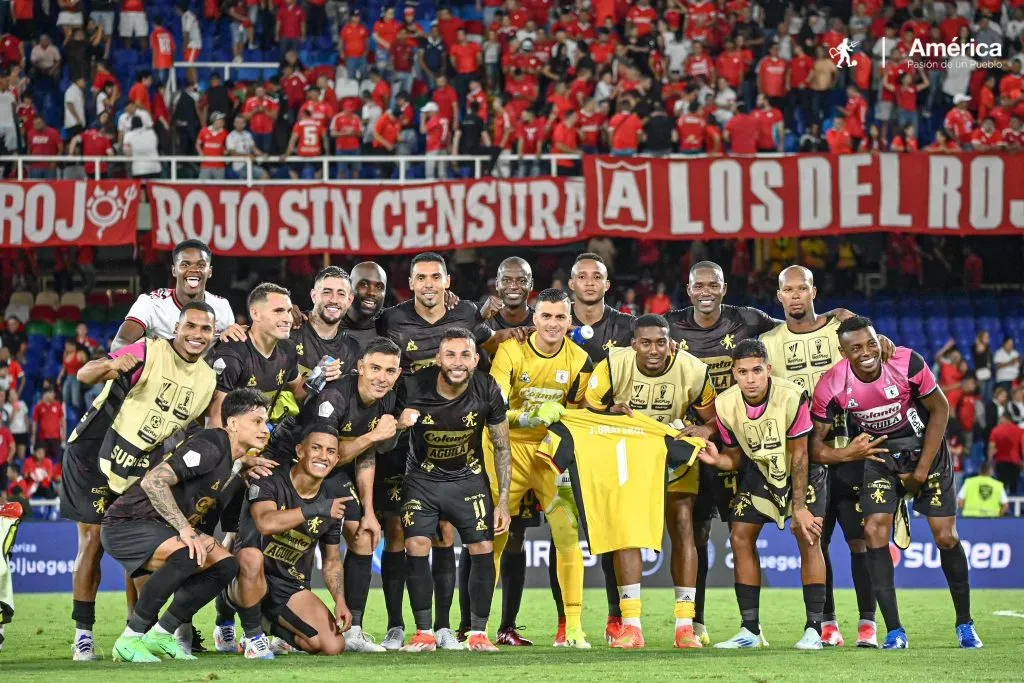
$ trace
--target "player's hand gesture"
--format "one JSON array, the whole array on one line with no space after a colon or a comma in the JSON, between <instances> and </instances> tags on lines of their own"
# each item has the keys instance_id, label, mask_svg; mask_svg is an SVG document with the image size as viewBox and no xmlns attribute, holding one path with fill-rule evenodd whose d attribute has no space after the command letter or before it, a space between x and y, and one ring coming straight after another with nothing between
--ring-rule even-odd
<instances>
[{"instance_id":1,"label":"player's hand gesture","mask_svg":"<svg viewBox=\"0 0 1024 683\"><path fill-rule=\"evenodd\" d=\"M376 427L369 433L374 442L382 442L391 439L397 432L397 422L393 415L383 415L380 419Z\"/></svg>"},{"instance_id":2,"label":"player's hand gesture","mask_svg":"<svg viewBox=\"0 0 1024 683\"><path fill-rule=\"evenodd\" d=\"M791 529L798 539L803 539L809 546L813 546L817 543L821 536L822 530L822 519L815 517L807 507L793 512L792 516Z\"/></svg>"},{"instance_id":3,"label":"player's hand gesture","mask_svg":"<svg viewBox=\"0 0 1024 683\"><path fill-rule=\"evenodd\" d=\"M892 359L896 351L896 346L891 339L884 335L879 335L879 342L881 353L881 362L885 363Z\"/></svg>"},{"instance_id":4,"label":"player's hand gesture","mask_svg":"<svg viewBox=\"0 0 1024 683\"><path fill-rule=\"evenodd\" d=\"M184 545L189 549L189 555L190 559L195 559L197 566L201 567L204 565L207 553L200 534L190 526L186 526L179 531L179 538Z\"/></svg>"},{"instance_id":5,"label":"player's hand gesture","mask_svg":"<svg viewBox=\"0 0 1024 683\"><path fill-rule=\"evenodd\" d=\"M356 535L365 534L369 534L371 539L371 547L376 548L382 535L382 528L376 516L371 512L363 516L360 521L357 530Z\"/></svg>"},{"instance_id":6,"label":"player's hand gesture","mask_svg":"<svg viewBox=\"0 0 1024 683\"><path fill-rule=\"evenodd\" d=\"M676 438L693 437L700 438L706 441L710 441L717 431L716 426L706 424L704 425L693 425L684 427Z\"/></svg>"},{"instance_id":7,"label":"player's hand gesture","mask_svg":"<svg viewBox=\"0 0 1024 683\"><path fill-rule=\"evenodd\" d=\"M342 373L340 360L336 359L324 366L325 370L325 378L328 383L341 377Z\"/></svg>"},{"instance_id":8,"label":"player's hand gesture","mask_svg":"<svg viewBox=\"0 0 1024 683\"><path fill-rule=\"evenodd\" d=\"M502 503L494 507L494 535L499 535L505 533L509 528L511 519L507 503Z\"/></svg>"},{"instance_id":9,"label":"player's hand gesture","mask_svg":"<svg viewBox=\"0 0 1024 683\"><path fill-rule=\"evenodd\" d=\"M256 479L265 478L271 476L273 470L278 464L276 461L262 457L257 454L248 454L239 459L246 471L245 476L250 479Z\"/></svg>"},{"instance_id":10,"label":"player's hand gesture","mask_svg":"<svg viewBox=\"0 0 1024 683\"><path fill-rule=\"evenodd\" d=\"M446 290L444 298L444 305L446 310L451 310L455 308L460 302L460 298L450 290Z\"/></svg>"},{"instance_id":11,"label":"player's hand gesture","mask_svg":"<svg viewBox=\"0 0 1024 683\"><path fill-rule=\"evenodd\" d=\"M631 408L626 404L613 404L609 409L609 413L613 414L624 415L629 417L633 417L633 412Z\"/></svg>"},{"instance_id":12,"label":"player's hand gesture","mask_svg":"<svg viewBox=\"0 0 1024 683\"><path fill-rule=\"evenodd\" d=\"M699 450L697 454L698 459L703 463L710 466L718 468L719 466L720 454L716 446L713 442L707 441L705 447Z\"/></svg>"},{"instance_id":13,"label":"player's hand gesture","mask_svg":"<svg viewBox=\"0 0 1024 683\"><path fill-rule=\"evenodd\" d=\"M902 474L898 475L907 493L912 496L916 496L921 489L927 482L927 473L920 473L916 470L912 473Z\"/></svg>"},{"instance_id":14,"label":"player's hand gesture","mask_svg":"<svg viewBox=\"0 0 1024 683\"><path fill-rule=\"evenodd\" d=\"M350 629L352 622L352 616L349 609L345 603L336 604L334 617L340 633L344 633Z\"/></svg>"},{"instance_id":15,"label":"player's hand gesture","mask_svg":"<svg viewBox=\"0 0 1024 683\"><path fill-rule=\"evenodd\" d=\"M111 361L111 367L119 373L128 373L143 361L133 354L127 353Z\"/></svg>"},{"instance_id":16,"label":"player's hand gesture","mask_svg":"<svg viewBox=\"0 0 1024 683\"><path fill-rule=\"evenodd\" d=\"M298 305L293 305L291 310L292 324L292 329L299 329L308 318Z\"/></svg>"},{"instance_id":17,"label":"player's hand gesture","mask_svg":"<svg viewBox=\"0 0 1024 683\"><path fill-rule=\"evenodd\" d=\"M332 519L341 520L344 516L347 502L348 502L354 499L350 496L346 497L335 498L331 503L330 516Z\"/></svg>"},{"instance_id":18,"label":"player's hand gesture","mask_svg":"<svg viewBox=\"0 0 1024 683\"><path fill-rule=\"evenodd\" d=\"M247 338L247 334L248 326L238 324L234 323L227 328L219 337L219 341L223 343L234 341L239 342L245 342Z\"/></svg>"},{"instance_id":19,"label":"player's hand gesture","mask_svg":"<svg viewBox=\"0 0 1024 683\"><path fill-rule=\"evenodd\" d=\"M868 433L861 433L851 441L844 450L846 461L854 461L867 459L879 462L886 462L879 455L889 453L888 449L880 447L888 438L885 434L874 439Z\"/></svg>"},{"instance_id":20,"label":"player's hand gesture","mask_svg":"<svg viewBox=\"0 0 1024 683\"><path fill-rule=\"evenodd\" d=\"M402 411L397 422L397 429L404 430L411 428L416 424L420 416L419 410L407 408Z\"/></svg>"},{"instance_id":21,"label":"player's hand gesture","mask_svg":"<svg viewBox=\"0 0 1024 683\"><path fill-rule=\"evenodd\" d=\"M492 295L491 294L480 309L480 315L482 319L487 320L495 316L505 306L499 297Z\"/></svg>"}]
</instances>

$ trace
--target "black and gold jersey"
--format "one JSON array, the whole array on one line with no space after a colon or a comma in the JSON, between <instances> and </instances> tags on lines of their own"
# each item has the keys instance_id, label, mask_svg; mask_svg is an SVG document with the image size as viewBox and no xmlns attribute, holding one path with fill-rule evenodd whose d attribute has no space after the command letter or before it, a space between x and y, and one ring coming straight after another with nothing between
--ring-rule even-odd
<instances>
[{"instance_id":1,"label":"black and gold jersey","mask_svg":"<svg viewBox=\"0 0 1024 683\"><path fill-rule=\"evenodd\" d=\"M608 354L608 350L615 347L628 347L631 343L636 317L621 312L606 304L601 320L591 326L594 332L593 337L581 344L594 364L604 359ZM573 309L572 320L573 326L581 326L586 324L579 320Z\"/></svg>"},{"instance_id":2,"label":"black and gold jersey","mask_svg":"<svg viewBox=\"0 0 1024 683\"><path fill-rule=\"evenodd\" d=\"M723 305L719 320L710 328L701 327L695 320L693 307L670 311L666 316L670 326L671 338L678 342L680 350L686 351L704 362L708 367L716 390L719 394L733 384L731 369L733 348L741 341L757 337L771 330L780 322L755 308Z\"/></svg>"},{"instance_id":3,"label":"black and gold jersey","mask_svg":"<svg viewBox=\"0 0 1024 683\"><path fill-rule=\"evenodd\" d=\"M280 340L269 357L263 356L252 343L250 337L243 342L230 342L218 344L209 360L211 365L218 374L217 390L227 393L235 389L244 388L257 389L274 403L269 411L271 423L276 423L286 416L299 414L298 405L295 397L286 385L298 377L298 362L294 343L290 340Z\"/></svg>"},{"instance_id":4,"label":"black and gold jersey","mask_svg":"<svg viewBox=\"0 0 1024 683\"><path fill-rule=\"evenodd\" d=\"M478 346L487 341L493 332L484 325L475 305L466 301L460 301L456 307L447 311L443 317L435 323L429 323L416 312L414 300L411 299L384 311L378 319L377 330L380 335L389 338L397 344L401 350L401 368L407 372L416 372L423 368L434 365L441 338L447 330L456 327L462 327L473 332Z\"/></svg>"},{"instance_id":5,"label":"black and gold jersey","mask_svg":"<svg viewBox=\"0 0 1024 683\"><path fill-rule=\"evenodd\" d=\"M295 583L303 589L309 589L318 544L322 542L326 545L339 545L341 538L341 521L330 517L316 516L304 521L295 528L269 536L262 536L256 528L250 512L251 505L261 502L272 502L278 510L295 509L306 503L315 503L330 494L322 485L315 498L303 499L296 490L290 476L290 468L279 468L269 477L254 481L249 487L239 529L239 535L242 547L258 547L264 554L264 573L269 580L281 580Z\"/></svg>"},{"instance_id":6,"label":"black and gold jersey","mask_svg":"<svg viewBox=\"0 0 1024 683\"><path fill-rule=\"evenodd\" d=\"M419 411L420 417L410 430L411 436L406 469L406 474L414 472L436 479L457 480L479 475L484 472L482 438L485 426L498 425L506 419L507 401L496 381L487 373L476 371L470 379L468 388L455 401L443 397L436 391L439 368L433 367L402 378L398 396L398 410L409 408Z\"/></svg>"},{"instance_id":7,"label":"black and gold jersey","mask_svg":"<svg viewBox=\"0 0 1024 683\"><path fill-rule=\"evenodd\" d=\"M533 316L535 311L532 307L527 307L527 316L524 321L518 324L512 324L505 320L500 311L488 319L483 322L490 330L497 331L521 327L529 327L533 326Z\"/></svg>"},{"instance_id":8,"label":"black and gold jersey","mask_svg":"<svg viewBox=\"0 0 1024 683\"><path fill-rule=\"evenodd\" d=\"M308 377L324 356L329 356L341 362L341 370L343 374L353 373L356 369L356 364L361 356L361 345L345 331L339 328L335 336L330 339L323 339L308 321L304 321L300 328L291 332L290 341L294 344L299 372L304 378Z\"/></svg>"},{"instance_id":9,"label":"black and gold jersey","mask_svg":"<svg viewBox=\"0 0 1024 683\"><path fill-rule=\"evenodd\" d=\"M360 350L364 349L368 343L378 336L377 327L377 317L372 318L368 318L362 321L357 321L350 317L347 311L339 323L340 329L348 333L348 336L355 340L360 345Z\"/></svg>"},{"instance_id":10,"label":"black and gold jersey","mask_svg":"<svg viewBox=\"0 0 1024 683\"><path fill-rule=\"evenodd\" d=\"M179 480L170 489L176 503L194 529L203 525L214 510L233 476L233 461L227 432L221 429L203 429L186 439L162 461L168 464ZM143 520L166 521L153 506L142 486L133 486L111 505L104 520L107 524Z\"/></svg>"}]
</instances>

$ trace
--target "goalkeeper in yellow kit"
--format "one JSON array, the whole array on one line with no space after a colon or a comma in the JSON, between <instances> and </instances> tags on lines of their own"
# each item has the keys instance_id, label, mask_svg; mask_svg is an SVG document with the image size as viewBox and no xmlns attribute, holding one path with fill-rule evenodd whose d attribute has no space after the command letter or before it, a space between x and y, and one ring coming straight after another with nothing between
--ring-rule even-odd
<instances>
[{"instance_id":1,"label":"goalkeeper in yellow kit","mask_svg":"<svg viewBox=\"0 0 1024 683\"><path fill-rule=\"evenodd\" d=\"M532 489L546 510L554 544L557 549L557 575L565 606L566 626L564 647L590 648L581 624L584 567L578 532L578 523L569 506L558 505L558 473L549 458L537 454L537 449L546 434L546 426L560 419L567 405L576 405L581 402L589 382L592 364L586 352L565 336L571 325L571 309L568 295L561 290L547 289L538 296L533 320L536 329L523 343L510 338L499 346L492 363L491 374L508 398L508 421L511 428L512 474L508 503L510 509L517 509L524 494ZM493 449L485 434L484 447L486 465L494 499L499 496L493 462ZM508 536L506 532L494 539L494 559L498 568Z\"/></svg>"}]
</instances>

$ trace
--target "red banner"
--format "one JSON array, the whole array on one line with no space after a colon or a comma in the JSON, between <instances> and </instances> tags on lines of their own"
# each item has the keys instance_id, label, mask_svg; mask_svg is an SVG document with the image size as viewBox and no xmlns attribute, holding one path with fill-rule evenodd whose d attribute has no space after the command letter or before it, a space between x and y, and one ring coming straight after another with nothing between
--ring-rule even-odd
<instances>
[{"instance_id":1,"label":"red banner","mask_svg":"<svg viewBox=\"0 0 1024 683\"><path fill-rule=\"evenodd\" d=\"M890 154L808 155L774 158L742 158L726 157L686 160L646 158L587 157L584 167L587 192L587 238L599 232L611 236L666 240L693 239L822 236L866 231L911 232L957 235L1024 234L1024 155L940 154Z\"/></svg>"},{"instance_id":2,"label":"red banner","mask_svg":"<svg viewBox=\"0 0 1024 683\"><path fill-rule=\"evenodd\" d=\"M137 181L0 181L0 248L29 248L66 245L89 246L106 246L134 244L136 239L140 198L140 187Z\"/></svg>"},{"instance_id":3,"label":"red banner","mask_svg":"<svg viewBox=\"0 0 1024 683\"><path fill-rule=\"evenodd\" d=\"M517 180L481 180L398 185L391 184L373 185L306 184L253 187L150 183L149 190L153 212L154 246L168 250L187 237L202 239L218 254L273 256L330 252L372 255L491 246L545 246L583 240L584 195L581 181L553 178Z\"/></svg>"}]
</instances>

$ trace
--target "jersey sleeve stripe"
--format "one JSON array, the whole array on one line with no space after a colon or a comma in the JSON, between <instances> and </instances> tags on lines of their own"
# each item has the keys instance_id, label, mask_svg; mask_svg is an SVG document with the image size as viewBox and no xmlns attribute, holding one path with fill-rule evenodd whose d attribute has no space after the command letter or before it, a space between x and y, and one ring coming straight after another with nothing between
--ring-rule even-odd
<instances>
[{"instance_id":1,"label":"jersey sleeve stripe","mask_svg":"<svg viewBox=\"0 0 1024 683\"><path fill-rule=\"evenodd\" d=\"M148 329L148 325L143 321L135 317L131 316L127 316L125 319L126 322L131 321L136 323L140 325L144 330Z\"/></svg>"}]
</instances>

